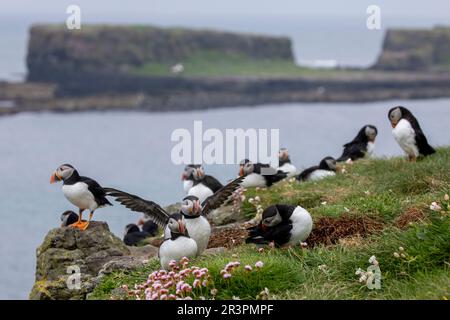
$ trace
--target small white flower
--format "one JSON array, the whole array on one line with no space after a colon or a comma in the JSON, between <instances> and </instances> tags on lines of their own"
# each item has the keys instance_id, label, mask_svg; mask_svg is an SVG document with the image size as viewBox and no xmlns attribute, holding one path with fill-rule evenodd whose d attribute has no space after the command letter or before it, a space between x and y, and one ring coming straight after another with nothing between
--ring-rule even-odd
<instances>
[{"instance_id":1,"label":"small white flower","mask_svg":"<svg viewBox=\"0 0 450 320\"><path fill-rule=\"evenodd\" d=\"M404 248L403 247L399 247L399 251L404 251Z\"/></svg>"},{"instance_id":2,"label":"small white flower","mask_svg":"<svg viewBox=\"0 0 450 320\"><path fill-rule=\"evenodd\" d=\"M393 256L396 258L400 258L400 257L399 253L395 252L394 252Z\"/></svg>"},{"instance_id":3,"label":"small white flower","mask_svg":"<svg viewBox=\"0 0 450 320\"><path fill-rule=\"evenodd\" d=\"M444 199L445 201L449 201L450 199L449 195L447 194L445 194Z\"/></svg>"},{"instance_id":4,"label":"small white flower","mask_svg":"<svg viewBox=\"0 0 450 320\"><path fill-rule=\"evenodd\" d=\"M323 206L327 205L327 201L323 201L322 203L321 201L321 205L325 205Z\"/></svg>"},{"instance_id":5,"label":"small white flower","mask_svg":"<svg viewBox=\"0 0 450 320\"><path fill-rule=\"evenodd\" d=\"M438 203L436 202L432 202L430 206L430 209L434 211L440 211L442 209Z\"/></svg>"},{"instance_id":6,"label":"small white flower","mask_svg":"<svg viewBox=\"0 0 450 320\"><path fill-rule=\"evenodd\" d=\"M367 196L371 194L369 190L367 190L363 192L367 195Z\"/></svg>"},{"instance_id":7,"label":"small white flower","mask_svg":"<svg viewBox=\"0 0 450 320\"><path fill-rule=\"evenodd\" d=\"M349 211L351 210L346 207L344 207L344 211L348 213L349 212L351 212Z\"/></svg>"},{"instance_id":8,"label":"small white flower","mask_svg":"<svg viewBox=\"0 0 450 320\"><path fill-rule=\"evenodd\" d=\"M364 271L360 268L358 268L355 273L355 275L361 275L363 272Z\"/></svg>"},{"instance_id":9,"label":"small white flower","mask_svg":"<svg viewBox=\"0 0 450 320\"><path fill-rule=\"evenodd\" d=\"M254 199L255 201L260 202L261 200L259 196L256 196Z\"/></svg>"},{"instance_id":10,"label":"small white flower","mask_svg":"<svg viewBox=\"0 0 450 320\"><path fill-rule=\"evenodd\" d=\"M375 256L373 254L369 259L369 263L374 264L378 264L378 263Z\"/></svg>"}]
</instances>

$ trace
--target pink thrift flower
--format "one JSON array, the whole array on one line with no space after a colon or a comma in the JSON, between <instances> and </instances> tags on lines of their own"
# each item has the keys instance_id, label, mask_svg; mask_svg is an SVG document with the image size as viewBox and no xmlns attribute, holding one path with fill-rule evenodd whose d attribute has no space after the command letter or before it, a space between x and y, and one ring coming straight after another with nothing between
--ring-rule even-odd
<instances>
[{"instance_id":1,"label":"pink thrift flower","mask_svg":"<svg viewBox=\"0 0 450 320\"><path fill-rule=\"evenodd\" d=\"M226 279L232 278L230 277L233 276L229 273L225 273L224 275L223 273L223 278Z\"/></svg>"},{"instance_id":2,"label":"pink thrift flower","mask_svg":"<svg viewBox=\"0 0 450 320\"><path fill-rule=\"evenodd\" d=\"M247 265L244 267L246 271L252 271L252 267L249 265Z\"/></svg>"},{"instance_id":3,"label":"pink thrift flower","mask_svg":"<svg viewBox=\"0 0 450 320\"><path fill-rule=\"evenodd\" d=\"M196 281L195 279L192 286L194 287L192 288L196 288L200 286L200 280L196 279Z\"/></svg>"},{"instance_id":4,"label":"pink thrift flower","mask_svg":"<svg viewBox=\"0 0 450 320\"><path fill-rule=\"evenodd\" d=\"M263 267L264 265L265 264L261 261L259 261L255 263L255 267L259 269Z\"/></svg>"}]
</instances>

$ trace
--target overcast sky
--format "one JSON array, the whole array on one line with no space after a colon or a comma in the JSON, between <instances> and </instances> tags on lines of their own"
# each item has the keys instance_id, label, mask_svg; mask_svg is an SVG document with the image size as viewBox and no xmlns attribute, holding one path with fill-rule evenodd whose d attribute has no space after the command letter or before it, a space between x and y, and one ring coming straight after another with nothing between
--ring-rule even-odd
<instances>
[{"instance_id":1,"label":"overcast sky","mask_svg":"<svg viewBox=\"0 0 450 320\"><path fill-rule=\"evenodd\" d=\"M272 15L307 16L331 16L344 15L351 16L361 14L369 4L379 5L382 9L384 14L392 16L415 17L423 17L450 18L450 1L446 0L349 0L342 1L328 0L303 1L299 0L225 0L221 1L213 0L94 0L1 0L1 14L57 14L69 4L76 4L82 7L83 13L88 16L95 15L101 20L102 14L123 16L128 15L150 15L159 14L179 16L188 15L212 15L216 16L233 15L261 15L268 16Z\"/></svg>"}]
</instances>

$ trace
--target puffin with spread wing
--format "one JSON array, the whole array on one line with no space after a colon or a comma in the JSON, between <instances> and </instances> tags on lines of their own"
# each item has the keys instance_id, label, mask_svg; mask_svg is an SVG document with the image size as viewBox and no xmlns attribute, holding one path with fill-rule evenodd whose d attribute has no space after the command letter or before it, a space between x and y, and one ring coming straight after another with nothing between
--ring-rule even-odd
<instances>
[{"instance_id":1,"label":"puffin with spread wing","mask_svg":"<svg viewBox=\"0 0 450 320\"><path fill-rule=\"evenodd\" d=\"M185 222L187 231L190 237L196 241L198 249L196 254L200 255L207 247L211 233L211 227L206 217L213 210L218 208L224 204L236 189L240 187L243 177L239 177L226 185L220 189L201 203L197 197L193 196L188 196L183 199L180 212ZM144 213L148 219L153 221L165 230L164 234L166 239L170 237L171 231L167 224L170 214L163 209L160 205L152 201L143 199L135 195L126 192L111 188L105 188L108 196L114 197L116 201L133 211Z\"/></svg>"}]
</instances>

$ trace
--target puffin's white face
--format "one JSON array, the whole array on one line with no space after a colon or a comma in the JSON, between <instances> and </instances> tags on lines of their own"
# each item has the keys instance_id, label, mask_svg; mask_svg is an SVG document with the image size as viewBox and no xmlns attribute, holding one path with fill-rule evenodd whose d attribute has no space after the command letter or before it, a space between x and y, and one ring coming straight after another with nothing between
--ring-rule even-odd
<instances>
[{"instance_id":1,"label":"puffin's white face","mask_svg":"<svg viewBox=\"0 0 450 320\"><path fill-rule=\"evenodd\" d=\"M63 164L55 170L51 177L50 182L51 183L52 183L63 180L63 181L71 177L75 170L72 166L67 164Z\"/></svg>"},{"instance_id":2,"label":"puffin's white face","mask_svg":"<svg viewBox=\"0 0 450 320\"><path fill-rule=\"evenodd\" d=\"M201 214L202 208L199 199L193 196L188 197L190 198L185 198L182 203L181 206L181 212L186 215L191 216L196 216Z\"/></svg>"},{"instance_id":3,"label":"puffin's white face","mask_svg":"<svg viewBox=\"0 0 450 320\"><path fill-rule=\"evenodd\" d=\"M254 172L254 165L251 161L243 162L241 160L240 167L240 172L239 174L240 176L244 176L250 174Z\"/></svg>"},{"instance_id":4,"label":"puffin's white face","mask_svg":"<svg viewBox=\"0 0 450 320\"><path fill-rule=\"evenodd\" d=\"M186 229L185 228L185 224L183 219L181 218L178 220L172 217L170 217L168 222L168 226L171 232L174 233L181 234L185 234Z\"/></svg>"},{"instance_id":5,"label":"puffin's white face","mask_svg":"<svg viewBox=\"0 0 450 320\"><path fill-rule=\"evenodd\" d=\"M289 158L289 154L288 149L284 148L282 148L281 150L280 148L279 155L279 160L287 160Z\"/></svg>"},{"instance_id":6,"label":"puffin's white face","mask_svg":"<svg viewBox=\"0 0 450 320\"><path fill-rule=\"evenodd\" d=\"M375 129L371 127L367 126L365 129L365 133L369 141L374 142L377 135L377 133Z\"/></svg>"},{"instance_id":7,"label":"puffin's white face","mask_svg":"<svg viewBox=\"0 0 450 320\"><path fill-rule=\"evenodd\" d=\"M389 114L389 119L393 128L395 128L395 127L401 119L402 117L402 113L400 108L396 108L392 110L391 111Z\"/></svg>"},{"instance_id":8,"label":"puffin's white face","mask_svg":"<svg viewBox=\"0 0 450 320\"><path fill-rule=\"evenodd\" d=\"M182 175L182 180L185 180L192 179L193 173L195 169L195 168L190 165L184 168L184 171Z\"/></svg>"},{"instance_id":9,"label":"puffin's white face","mask_svg":"<svg viewBox=\"0 0 450 320\"><path fill-rule=\"evenodd\" d=\"M276 214L269 217L264 218L262 222L264 226L269 227L273 227L277 225L282 222L282 218L280 214L277 211Z\"/></svg>"},{"instance_id":10,"label":"puffin's white face","mask_svg":"<svg viewBox=\"0 0 450 320\"><path fill-rule=\"evenodd\" d=\"M336 160L334 159L329 159L325 160L325 161L328 167L332 170L336 170Z\"/></svg>"}]
</instances>

